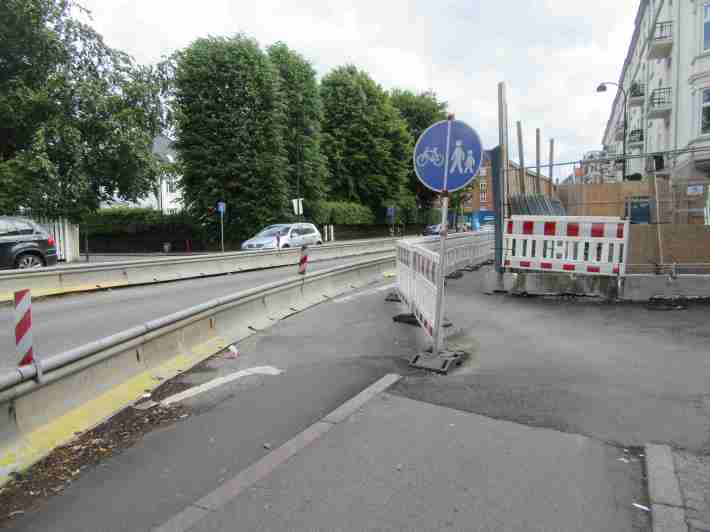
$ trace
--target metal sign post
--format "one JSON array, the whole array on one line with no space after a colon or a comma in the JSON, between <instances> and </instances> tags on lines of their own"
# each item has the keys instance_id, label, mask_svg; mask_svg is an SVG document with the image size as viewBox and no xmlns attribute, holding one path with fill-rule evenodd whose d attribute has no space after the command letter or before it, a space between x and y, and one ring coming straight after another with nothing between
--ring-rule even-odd
<instances>
[{"instance_id":1,"label":"metal sign post","mask_svg":"<svg viewBox=\"0 0 710 532\"><path fill-rule=\"evenodd\" d=\"M217 204L217 209L220 215L220 221L221 243L221 251L223 252L225 251L224 240L224 216L226 209L226 203L223 201L219 201Z\"/></svg>"},{"instance_id":2,"label":"metal sign post","mask_svg":"<svg viewBox=\"0 0 710 532\"><path fill-rule=\"evenodd\" d=\"M432 357L438 357L442 350L442 329L444 310L444 284L446 273L446 239L448 235L448 210L450 193L465 188L475 177L481 165L483 154L482 144L476 131L462 121L457 121L452 113L447 120L435 123L424 131L417 141L413 156L414 169L420 181L428 188L441 194L441 224L439 250L439 262L436 277L436 299L435 324L432 333L433 340ZM421 361L421 357L416 358Z\"/></svg>"}]
</instances>

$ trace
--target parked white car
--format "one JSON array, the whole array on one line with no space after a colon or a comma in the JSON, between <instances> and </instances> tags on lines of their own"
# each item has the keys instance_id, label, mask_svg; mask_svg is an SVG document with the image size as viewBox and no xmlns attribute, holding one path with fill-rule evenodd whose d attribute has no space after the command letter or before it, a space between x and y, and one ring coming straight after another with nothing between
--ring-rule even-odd
<instances>
[{"instance_id":1,"label":"parked white car","mask_svg":"<svg viewBox=\"0 0 710 532\"><path fill-rule=\"evenodd\" d=\"M241 249L247 251L283 249L288 248L296 248L305 245L319 245L323 243L322 236L314 224L307 223L296 223L292 224L278 224L269 226L253 237L242 244Z\"/></svg>"}]
</instances>

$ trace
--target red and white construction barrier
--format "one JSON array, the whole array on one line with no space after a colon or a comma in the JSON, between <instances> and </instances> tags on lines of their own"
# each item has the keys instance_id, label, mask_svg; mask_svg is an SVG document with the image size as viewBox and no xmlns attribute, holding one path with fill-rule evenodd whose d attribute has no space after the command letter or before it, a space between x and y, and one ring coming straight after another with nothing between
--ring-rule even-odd
<instances>
[{"instance_id":1,"label":"red and white construction barrier","mask_svg":"<svg viewBox=\"0 0 710 532\"><path fill-rule=\"evenodd\" d=\"M22 290L14 293L15 313L15 333L16 347L20 360L19 365L22 366L34 363L32 326L31 305L31 295L30 290Z\"/></svg>"},{"instance_id":2,"label":"red and white construction barrier","mask_svg":"<svg viewBox=\"0 0 710 532\"><path fill-rule=\"evenodd\" d=\"M299 262L298 273L305 276L308 260L308 253L307 246L302 246L301 251Z\"/></svg>"},{"instance_id":3,"label":"red and white construction barrier","mask_svg":"<svg viewBox=\"0 0 710 532\"><path fill-rule=\"evenodd\" d=\"M561 217L539 216L514 216L505 222L504 247L504 266L513 269L609 276L624 275L628 248L629 222L610 217Z\"/></svg>"}]
</instances>

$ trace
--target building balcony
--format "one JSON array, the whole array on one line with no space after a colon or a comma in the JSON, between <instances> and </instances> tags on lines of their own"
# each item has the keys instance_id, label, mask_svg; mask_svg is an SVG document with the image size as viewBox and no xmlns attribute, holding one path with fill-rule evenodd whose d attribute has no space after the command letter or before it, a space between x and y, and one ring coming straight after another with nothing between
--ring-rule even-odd
<instances>
[{"instance_id":1,"label":"building balcony","mask_svg":"<svg viewBox=\"0 0 710 532\"><path fill-rule=\"evenodd\" d=\"M644 131L641 129L633 129L629 134L627 143L629 147L635 147L642 146L644 142Z\"/></svg>"},{"instance_id":2,"label":"building balcony","mask_svg":"<svg viewBox=\"0 0 710 532\"><path fill-rule=\"evenodd\" d=\"M651 155L645 159L646 167L646 171L647 173L661 176L670 175L670 162L667 156L660 154L654 154L656 155Z\"/></svg>"},{"instance_id":3,"label":"building balcony","mask_svg":"<svg viewBox=\"0 0 710 532\"><path fill-rule=\"evenodd\" d=\"M648 119L668 118L671 114L673 102L672 101L672 89L667 87L668 88L663 88L655 89L651 94L648 109Z\"/></svg>"},{"instance_id":4,"label":"building balcony","mask_svg":"<svg viewBox=\"0 0 710 532\"><path fill-rule=\"evenodd\" d=\"M648 55L648 59L659 59L669 57L673 46L673 24L671 21L656 23L649 38Z\"/></svg>"},{"instance_id":5,"label":"building balcony","mask_svg":"<svg viewBox=\"0 0 710 532\"><path fill-rule=\"evenodd\" d=\"M645 85L637 83L634 83L631 87L629 95L629 101L628 103L629 107L643 106L645 98Z\"/></svg>"}]
</instances>

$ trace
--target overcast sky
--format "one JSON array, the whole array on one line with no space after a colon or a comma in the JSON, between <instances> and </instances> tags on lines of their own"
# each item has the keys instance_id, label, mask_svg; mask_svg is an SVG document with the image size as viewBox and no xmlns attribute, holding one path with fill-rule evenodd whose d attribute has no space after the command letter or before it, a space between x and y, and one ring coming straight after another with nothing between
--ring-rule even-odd
<instances>
[{"instance_id":1,"label":"overcast sky","mask_svg":"<svg viewBox=\"0 0 710 532\"><path fill-rule=\"evenodd\" d=\"M400 87L417 91L433 89L459 117L478 130L487 149L498 144L497 105L497 82L508 82L512 142L515 138L515 120L524 122L526 166L534 161L535 127L543 130L543 161L547 161L547 139L555 137L557 161L579 159L584 151L599 148L614 93L596 94L595 89L600 81L617 81L632 34L638 0L490 0L287 0L82 0L82 4L92 11L93 25L104 37L109 45L129 52L140 62L153 62L203 36L227 36L242 32L256 39L264 46L281 40L308 58L321 76L340 64L351 63L363 69L385 88ZM569 174L570 167L556 171L557 177ZM517 160L517 148L511 150L511 157Z\"/></svg>"}]
</instances>

